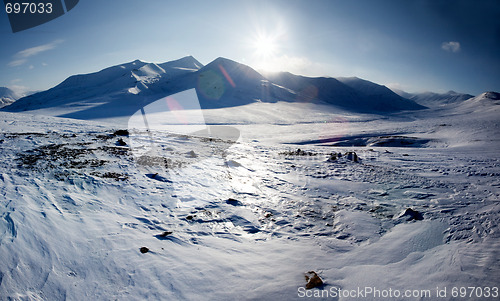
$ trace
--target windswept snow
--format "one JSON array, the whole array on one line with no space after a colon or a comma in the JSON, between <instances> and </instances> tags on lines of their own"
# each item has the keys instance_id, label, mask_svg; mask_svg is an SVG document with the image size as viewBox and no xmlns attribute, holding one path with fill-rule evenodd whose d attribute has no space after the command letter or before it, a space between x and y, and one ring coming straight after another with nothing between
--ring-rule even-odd
<instances>
[{"instance_id":1,"label":"windswept snow","mask_svg":"<svg viewBox=\"0 0 500 301\"><path fill-rule=\"evenodd\" d=\"M247 124L233 125L242 132L234 141L189 134L137 131L125 136L109 125L66 119L8 113L2 113L0 146L3 157L0 167L0 192L3 201L0 224L0 299L88 300L103 299L199 299L224 300L245 299L284 300L299 299L305 287L304 273L312 270L318 273L325 285L310 292L348 290L369 287L385 290L430 290L435 298L436 287L448 289L447 301L453 299L449 292L454 287L469 286L496 287L499 280L500 162L495 142L482 141L483 148L472 142L468 148L459 147L403 148L392 145L365 147L294 146L281 144L255 142L264 128L278 136L282 125L249 123L253 115L247 116ZM424 123L370 120L368 115L349 129L348 136L363 128L364 121L382 136L388 128L423 130ZM286 131L289 139L306 136L297 130L302 126L291 118ZM335 160L328 160L332 152L344 153L355 150L361 161L356 163L342 156ZM410 220L402 214L409 208L420 213L424 220ZM155 150L147 148L141 141L154 144ZM143 246L149 251L140 253Z\"/></svg>"}]
</instances>

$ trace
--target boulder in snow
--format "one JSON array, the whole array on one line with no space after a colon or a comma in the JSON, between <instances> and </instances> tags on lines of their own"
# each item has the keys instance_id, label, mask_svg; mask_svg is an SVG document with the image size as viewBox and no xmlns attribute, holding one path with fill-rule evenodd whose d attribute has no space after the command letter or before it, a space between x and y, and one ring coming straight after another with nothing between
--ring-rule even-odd
<instances>
[{"instance_id":1,"label":"boulder in snow","mask_svg":"<svg viewBox=\"0 0 500 301\"><path fill-rule=\"evenodd\" d=\"M344 155L346 156L348 160L355 162L359 162L359 158L355 152L348 152Z\"/></svg>"},{"instance_id":2,"label":"boulder in snow","mask_svg":"<svg viewBox=\"0 0 500 301\"><path fill-rule=\"evenodd\" d=\"M121 138L119 138L116 143L117 146L127 146L127 143Z\"/></svg>"},{"instance_id":3,"label":"boulder in snow","mask_svg":"<svg viewBox=\"0 0 500 301\"><path fill-rule=\"evenodd\" d=\"M127 130L118 130L114 132L113 135L116 136L124 136L128 137L129 135L129 131Z\"/></svg>"},{"instance_id":4,"label":"boulder in snow","mask_svg":"<svg viewBox=\"0 0 500 301\"><path fill-rule=\"evenodd\" d=\"M310 272L305 273L305 276L307 283L305 287L307 288L305 289L311 289L313 288L322 286L324 284L322 280L317 274L317 273L313 271L308 271Z\"/></svg>"}]
</instances>

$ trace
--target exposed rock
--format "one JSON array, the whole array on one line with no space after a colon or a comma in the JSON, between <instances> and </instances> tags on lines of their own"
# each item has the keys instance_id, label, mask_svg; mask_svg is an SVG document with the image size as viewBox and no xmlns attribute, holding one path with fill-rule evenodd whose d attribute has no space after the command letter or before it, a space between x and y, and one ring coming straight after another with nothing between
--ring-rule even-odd
<instances>
[{"instance_id":1,"label":"exposed rock","mask_svg":"<svg viewBox=\"0 0 500 301\"><path fill-rule=\"evenodd\" d=\"M128 144L121 138L120 137L116 143L117 146L125 146Z\"/></svg>"},{"instance_id":2,"label":"exposed rock","mask_svg":"<svg viewBox=\"0 0 500 301\"><path fill-rule=\"evenodd\" d=\"M147 247L141 247L140 250L141 253L144 254L150 251L149 250Z\"/></svg>"},{"instance_id":3,"label":"exposed rock","mask_svg":"<svg viewBox=\"0 0 500 301\"><path fill-rule=\"evenodd\" d=\"M348 160L355 162L359 162L359 159L356 153L354 152L348 152L344 155L346 156Z\"/></svg>"},{"instance_id":4,"label":"exposed rock","mask_svg":"<svg viewBox=\"0 0 500 301\"><path fill-rule=\"evenodd\" d=\"M281 153L282 155L293 156L316 156L317 154L318 153L308 152L303 150L299 148L297 150L293 151L288 151Z\"/></svg>"},{"instance_id":5,"label":"exposed rock","mask_svg":"<svg viewBox=\"0 0 500 301\"><path fill-rule=\"evenodd\" d=\"M118 130L114 132L113 135L118 136L124 136L128 137L129 135L129 131L127 130Z\"/></svg>"},{"instance_id":6,"label":"exposed rock","mask_svg":"<svg viewBox=\"0 0 500 301\"><path fill-rule=\"evenodd\" d=\"M154 237L160 240L170 240L174 237L170 236L173 232L171 231L165 231L159 234L155 235L154 236Z\"/></svg>"},{"instance_id":7,"label":"exposed rock","mask_svg":"<svg viewBox=\"0 0 500 301\"><path fill-rule=\"evenodd\" d=\"M329 162L333 162L335 161L339 158L337 152L336 154L335 152L331 154L327 161Z\"/></svg>"},{"instance_id":8,"label":"exposed rock","mask_svg":"<svg viewBox=\"0 0 500 301\"><path fill-rule=\"evenodd\" d=\"M308 271L310 272L305 273L305 276L307 283L305 287L307 288L305 289L311 289L317 287L319 287L323 285L323 283L322 279L318 276L316 272L312 271Z\"/></svg>"},{"instance_id":9,"label":"exposed rock","mask_svg":"<svg viewBox=\"0 0 500 301\"><path fill-rule=\"evenodd\" d=\"M147 177L151 179L153 179L162 182L168 183L172 183L173 182L169 179L160 175L157 173L153 174L146 174Z\"/></svg>"},{"instance_id":10,"label":"exposed rock","mask_svg":"<svg viewBox=\"0 0 500 301\"><path fill-rule=\"evenodd\" d=\"M162 233L156 236L160 237L165 237L173 233L174 232L168 231L166 231Z\"/></svg>"},{"instance_id":11,"label":"exposed rock","mask_svg":"<svg viewBox=\"0 0 500 301\"><path fill-rule=\"evenodd\" d=\"M241 202L235 199L229 198L230 199L226 200L226 203L233 206L241 206L242 204Z\"/></svg>"},{"instance_id":12,"label":"exposed rock","mask_svg":"<svg viewBox=\"0 0 500 301\"><path fill-rule=\"evenodd\" d=\"M489 91L490 92L485 92L485 97L493 100L499 100L500 98L500 93Z\"/></svg>"}]
</instances>

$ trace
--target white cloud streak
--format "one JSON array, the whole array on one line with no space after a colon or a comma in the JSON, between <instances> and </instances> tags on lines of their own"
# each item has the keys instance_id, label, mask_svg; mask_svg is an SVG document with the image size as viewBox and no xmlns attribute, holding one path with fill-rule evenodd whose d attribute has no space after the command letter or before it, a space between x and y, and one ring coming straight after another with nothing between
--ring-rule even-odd
<instances>
[{"instance_id":1,"label":"white cloud streak","mask_svg":"<svg viewBox=\"0 0 500 301\"><path fill-rule=\"evenodd\" d=\"M25 59L17 59L12 61L7 64L9 67L13 67L22 65L28 61Z\"/></svg>"},{"instance_id":2,"label":"white cloud streak","mask_svg":"<svg viewBox=\"0 0 500 301\"><path fill-rule=\"evenodd\" d=\"M447 42L443 42L441 46L441 47L443 50L455 53L460 51L461 47L460 43L455 41L451 41Z\"/></svg>"},{"instance_id":3,"label":"white cloud streak","mask_svg":"<svg viewBox=\"0 0 500 301\"><path fill-rule=\"evenodd\" d=\"M62 43L64 41L62 40L55 40L55 41L42 45L26 49L18 52L13 56L13 60L11 61L7 64L9 67L13 67L18 66L25 64L28 60L29 57L32 57L37 55L43 52L51 50L56 48L58 44Z\"/></svg>"}]
</instances>

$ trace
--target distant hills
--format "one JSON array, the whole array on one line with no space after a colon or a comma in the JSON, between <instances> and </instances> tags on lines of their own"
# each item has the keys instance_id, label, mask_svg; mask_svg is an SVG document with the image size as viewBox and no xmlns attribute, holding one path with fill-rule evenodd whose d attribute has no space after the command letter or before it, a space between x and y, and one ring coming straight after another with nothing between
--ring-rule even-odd
<instances>
[{"instance_id":1,"label":"distant hills","mask_svg":"<svg viewBox=\"0 0 500 301\"><path fill-rule=\"evenodd\" d=\"M414 101L422 105L427 106L445 105L455 103L459 103L474 97L473 95L460 93L453 91L449 91L445 93L424 92L422 93L409 93L399 90L394 90L397 94L401 96Z\"/></svg>"}]
</instances>

